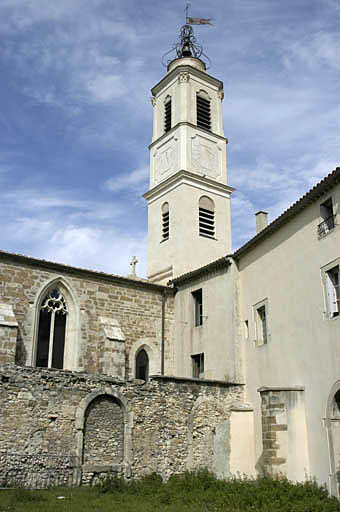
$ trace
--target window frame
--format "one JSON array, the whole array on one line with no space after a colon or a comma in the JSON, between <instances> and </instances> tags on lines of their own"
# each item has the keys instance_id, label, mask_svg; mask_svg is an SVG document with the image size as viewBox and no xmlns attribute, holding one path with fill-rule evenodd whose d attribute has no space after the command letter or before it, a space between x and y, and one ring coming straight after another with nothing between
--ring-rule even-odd
<instances>
[{"instance_id":1,"label":"window frame","mask_svg":"<svg viewBox=\"0 0 340 512\"><path fill-rule=\"evenodd\" d=\"M196 123L197 127L204 130L208 132L212 132L212 124L211 99L209 95L204 91L197 91L196 96Z\"/></svg>"},{"instance_id":2,"label":"window frame","mask_svg":"<svg viewBox=\"0 0 340 512\"><path fill-rule=\"evenodd\" d=\"M192 298L193 298L194 318L194 322L193 322L195 327L199 327L203 325L204 321L203 310L203 292L202 288L201 288L191 292Z\"/></svg>"},{"instance_id":3,"label":"window frame","mask_svg":"<svg viewBox=\"0 0 340 512\"><path fill-rule=\"evenodd\" d=\"M82 371L85 369L83 365L79 363L79 356L81 336L80 325L80 305L79 300L71 284L62 276L58 276L44 283L41 287L35 298L34 304L32 306L32 327L30 341L30 346L27 347L29 355L25 364L36 367L38 343L39 323L40 311L42 304L48 292L56 288L60 290L67 304L68 310L68 316L66 324L65 337L63 370L78 371Z\"/></svg>"},{"instance_id":4,"label":"window frame","mask_svg":"<svg viewBox=\"0 0 340 512\"><path fill-rule=\"evenodd\" d=\"M172 98L171 96L167 96L164 101L164 121L163 125L164 131L165 134L171 131L172 127Z\"/></svg>"},{"instance_id":5,"label":"window frame","mask_svg":"<svg viewBox=\"0 0 340 512\"><path fill-rule=\"evenodd\" d=\"M205 367L204 356L204 352L200 353L191 355L192 367L192 378L200 379L204 379Z\"/></svg>"},{"instance_id":6,"label":"window frame","mask_svg":"<svg viewBox=\"0 0 340 512\"><path fill-rule=\"evenodd\" d=\"M325 309L324 313L326 318L330 320L336 320L340 318L340 258L338 258L321 268L321 274L324 296L324 301ZM337 272L338 285L335 285L332 279L330 274L335 272L336 270Z\"/></svg>"},{"instance_id":7,"label":"window frame","mask_svg":"<svg viewBox=\"0 0 340 512\"><path fill-rule=\"evenodd\" d=\"M319 206L320 210L320 215L319 217L321 221L317 226L318 238L322 238L332 232L336 226L336 217L335 204L331 195L327 199L322 201Z\"/></svg>"},{"instance_id":8,"label":"window frame","mask_svg":"<svg viewBox=\"0 0 340 512\"><path fill-rule=\"evenodd\" d=\"M42 365L38 367L47 368L64 369L66 332L68 321L68 315L67 302L59 287L52 287L46 294L40 306L38 328L36 352L36 366L40 354L40 360L44 352L44 346L43 337L40 338L41 329L44 316L48 315L48 329L47 356L46 365ZM58 334L58 330L61 331L57 324L61 318L63 321L62 330L62 334ZM62 306L58 308L47 305L52 302L54 303L59 302ZM62 359L62 367L57 363ZM56 291L58 293L58 297L54 296ZM61 352L59 356L59 351Z\"/></svg>"},{"instance_id":9,"label":"window frame","mask_svg":"<svg viewBox=\"0 0 340 512\"><path fill-rule=\"evenodd\" d=\"M269 328L269 317L268 298L266 298L253 305L253 316L255 331L255 337L254 341L257 347L267 346L271 336ZM265 323L263 320L263 311L265 315ZM263 329L265 324L265 330Z\"/></svg>"},{"instance_id":10,"label":"window frame","mask_svg":"<svg viewBox=\"0 0 340 512\"><path fill-rule=\"evenodd\" d=\"M199 198L198 205L198 230L199 236L216 240L216 230L215 207L215 203L208 195L204 195ZM210 203L209 207L201 205L206 203Z\"/></svg>"},{"instance_id":11,"label":"window frame","mask_svg":"<svg viewBox=\"0 0 340 512\"><path fill-rule=\"evenodd\" d=\"M164 242L170 239L170 211L169 202L164 202L161 208L161 242Z\"/></svg>"}]
</instances>

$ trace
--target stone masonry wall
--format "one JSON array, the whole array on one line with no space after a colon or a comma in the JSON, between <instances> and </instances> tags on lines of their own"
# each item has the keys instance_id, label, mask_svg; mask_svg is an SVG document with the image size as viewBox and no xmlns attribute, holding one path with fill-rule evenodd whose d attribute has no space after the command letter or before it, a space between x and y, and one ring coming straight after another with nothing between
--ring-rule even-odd
<instances>
[{"instance_id":1,"label":"stone masonry wall","mask_svg":"<svg viewBox=\"0 0 340 512\"><path fill-rule=\"evenodd\" d=\"M49 264L20 256L19 261L12 255L0 252L0 303L12 306L18 325L18 331L16 353L16 364L34 366L33 344L36 302L39 292L52 280L60 277L65 280L74 295L76 303L73 307L73 314L79 315L78 327L72 329L72 338L65 351L76 350L77 359L70 369L86 372L92 374L106 374L124 378L132 375L131 359L129 355L130 349L149 339L156 349L155 358L157 369L156 373L160 373L160 358L163 288L142 281L121 278L97 272L84 271L57 264ZM170 356L170 338L172 334L173 310L173 299L168 289L165 312L165 369ZM115 319L119 324L125 340L116 342L107 338L102 318ZM1 333L0 343L7 343L8 333ZM125 363L117 366L117 361L121 361L123 348L125 352ZM0 363L8 363L8 359L2 358Z\"/></svg>"},{"instance_id":2,"label":"stone masonry wall","mask_svg":"<svg viewBox=\"0 0 340 512\"><path fill-rule=\"evenodd\" d=\"M299 386L295 386L290 388L273 388L263 387L259 389L261 395L262 407L262 425L263 439L262 470L270 474L277 474L284 475L291 479L304 480L309 471L309 464L306 419L306 410L304 396L304 388Z\"/></svg>"},{"instance_id":3,"label":"stone masonry wall","mask_svg":"<svg viewBox=\"0 0 340 512\"><path fill-rule=\"evenodd\" d=\"M262 410L262 425L263 447L263 456L262 454L263 467L268 474L281 473L285 473L285 465L287 461L286 456L283 456L279 437L281 433L286 433L288 429L285 413L285 403L283 393L280 391L271 391L261 393L262 402L261 406Z\"/></svg>"},{"instance_id":4,"label":"stone masonry wall","mask_svg":"<svg viewBox=\"0 0 340 512\"><path fill-rule=\"evenodd\" d=\"M117 465L123 463L124 445L124 418L122 406L110 396L103 395L94 399L89 405L85 413L84 430L83 455L83 464L112 465L113 459Z\"/></svg>"},{"instance_id":5,"label":"stone masonry wall","mask_svg":"<svg viewBox=\"0 0 340 512\"><path fill-rule=\"evenodd\" d=\"M155 377L147 381L121 381L108 377L99 377L59 370L29 368L7 365L0 369L0 453L39 454L77 457L81 462L84 456L83 482L91 482L98 474L112 470L133 478L155 471L166 478L175 473L179 473L191 468L206 467L214 469L214 437L219 425L225 424L225 471L228 471L230 444L228 429L231 408L243 403L243 387L239 385L166 377ZM96 436L96 429L99 430L100 446L95 440L89 448L85 419L89 419L94 411L90 424L91 436ZM124 436L122 432L120 418L123 418ZM89 453L95 456L91 459L87 457Z\"/></svg>"},{"instance_id":6,"label":"stone masonry wall","mask_svg":"<svg viewBox=\"0 0 340 512\"><path fill-rule=\"evenodd\" d=\"M18 325L11 304L6 304L0 303L0 360L3 364L15 362L16 347L17 343Z\"/></svg>"}]
</instances>

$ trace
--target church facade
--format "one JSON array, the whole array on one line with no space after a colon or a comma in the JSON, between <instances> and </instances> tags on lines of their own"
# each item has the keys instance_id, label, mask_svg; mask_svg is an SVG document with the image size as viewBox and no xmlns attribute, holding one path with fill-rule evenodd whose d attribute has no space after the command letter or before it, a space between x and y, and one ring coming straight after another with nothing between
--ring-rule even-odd
<instances>
[{"instance_id":1,"label":"church facade","mask_svg":"<svg viewBox=\"0 0 340 512\"><path fill-rule=\"evenodd\" d=\"M338 217L340 200L340 167L335 170L269 225L265 211L256 213L257 235L235 252L231 253L230 199L233 189L227 182L226 147L222 118L223 84L207 73L204 62L183 48L183 52L169 64L165 77L153 88L154 129L150 149L150 189L144 195L148 203L148 279L114 276L0 251L0 479L3 485L22 483L41 486L48 483L52 473L59 483L89 483L110 471L132 478L154 471L167 478L173 473L206 467L222 478L234 474L282 474L297 482L312 476L327 484L331 493L339 497L340 443L340 234Z\"/></svg>"}]
</instances>

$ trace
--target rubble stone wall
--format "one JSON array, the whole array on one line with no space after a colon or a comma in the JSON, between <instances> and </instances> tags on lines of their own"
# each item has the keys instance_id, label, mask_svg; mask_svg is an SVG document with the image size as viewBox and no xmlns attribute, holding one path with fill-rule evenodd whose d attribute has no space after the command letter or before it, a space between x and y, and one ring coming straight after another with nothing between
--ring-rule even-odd
<instances>
[{"instance_id":1,"label":"rubble stone wall","mask_svg":"<svg viewBox=\"0 0 340 512\"><path fill-rule=\"evenodd\" d=\"M243 385L155 376L147 382L135 380L126 381L74 372L7 365L0 368L0 452L33 455L39 454L77 457L82 464L82 482L90 483L101 474L112 471L132 479L155 471L166 479L172 474L199 467L215 468L215 432L224 431L223 447L225 446L225 473L228 473L230 448L229 425L231 408L243 403Z\"/></svg>"}]
</instances>

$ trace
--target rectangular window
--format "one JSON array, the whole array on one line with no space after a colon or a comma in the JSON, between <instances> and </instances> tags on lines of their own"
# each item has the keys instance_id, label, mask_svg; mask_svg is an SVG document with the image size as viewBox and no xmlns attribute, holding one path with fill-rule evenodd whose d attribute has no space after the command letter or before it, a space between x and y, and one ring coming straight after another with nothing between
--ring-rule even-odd
<instances>
[{"instance_id":1,"label":"rectangular window","mask_svg":"<svg viewBox=\"0 0 340 512\"><path fill-rule=\"evenodd\" d=\"M328 313L330 317L335 317L339 316L340 309L340 305L339 270L339 264L325 272L327 290Z\"/></svg>"},{"instance_id":2,"label":"rectangular window","mask_svg":"<svg viewBox=\"0 0 340 512\"><path fill-rule=\"evenodd\" d=\"M203 304L202 289L199 289L199 290L192 292L192 294L194 301L194 318L195 326L201 326L203 323Z\"/></svg>"},{"instance_id":3,"label":"rectangular window","mask_svg":"<svg viewBox=\"0 0 340 512\"><path fill-rule=\"evenodd\" d=\"M206 130L211 130L211 118L210 101L206 99L199 95L198 94L196 98L197 102L197 126Z\"/></svg>"},{"instance_id":4,"label":"rectangular window","mask_svg":"<svg viewBox=\"0 0 340 512\"><path fill-rule=\"evenodd\" d=\"M267 344L267 328L266 309L264 305L257 309L258 323L258 338L259 344Z\"/></svg>"},{"instance_id":5,"label":"rectangular window","mask_svg":"<svg viewBox=\"0 0 340 512\"><path fill-rule=\"evenodd\" d=\"M203 379L204 377L204 353L202 353L195 355L191 356L192 362L192 372L193 378Z\"/></svg>"},{"instance_id":6,"label":"rectangular window","mask_svg":"<svg viewBox=\"0 0 340 512\"><path fill-rule=\"evenodd\" d=\"M335 227L335 217L334 213L333 208L332 198L328 198L324 203L320 204L320 215L322 222L318 226L318 236L321 237L325 235Z\"/></svg>"},{"instance_id":7,"label":"rectangular window","mask_svg":"<svg viewBox=\"0 0 340 512\"><path fill-rule=\"evenodd\" d=\"M165 104L165 109L164 124L164 128L165 132L167 132L171 130L171 120L172 110L171 103L171 99L169 99Z\"/></svg>"},{"instance_id":8,"label":"rectangular window","mask_svg":"<svg viewBox=\"0 0 340 512\"><path fill-rule=\"evenodd\" d=\"M253 306L254 317L255 327L255 342L257 346L267 345L268 341L269 334L268 329L268 299L264 299Z\"/></svg>"},{"instance_id":9,"label":"rectangular window","mask_svg":"<svg viewBox=\"0 0 340 512\"><path fill-rule=\"evenodd\" d=\"M248 320L245 320L244 325L244 329L245 339L249 339L249 325Z\"/></svg>"}]
</instances>

